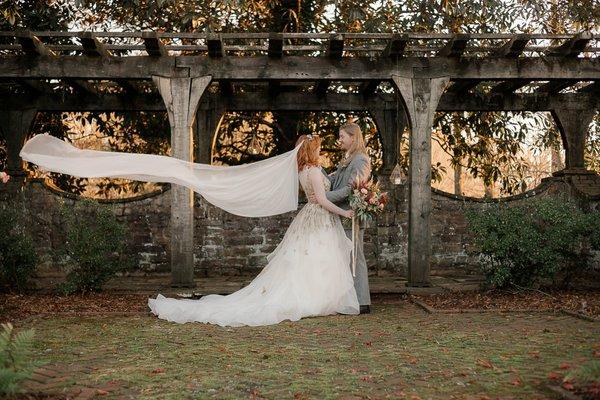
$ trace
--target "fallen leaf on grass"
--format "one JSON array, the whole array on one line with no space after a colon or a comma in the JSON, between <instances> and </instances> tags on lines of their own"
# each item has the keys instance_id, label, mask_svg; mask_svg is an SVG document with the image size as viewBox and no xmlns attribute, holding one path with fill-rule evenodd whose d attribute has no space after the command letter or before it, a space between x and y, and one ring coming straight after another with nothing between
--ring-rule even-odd
<instances>
[{"instance_id":1,"label":"fallen leaf on grass","mask_svg":"<svg viewBox=\"0 0 600 400\"><path fill-rule=\"evenodd\" d=\"M478 359L476 363L478 365L488 368L493 369L494 367L494 366L490 361L482 359Z\"/></svg>"},{"instance_id":2,"label":"fallen leaf on grass","mask_svg":"<svg viewBox=\"0 0 600 400\"><path fill-rule=\"evenodd\" d=\"M574 385L571 382L567 381L562 383L562 387L567 390L572 390L574 389Z\"/></svg>"},{"instance_id":3,"label":"fallen leaf on grass","mask_svg":"<svg viewBox=\"0 0 600 400\"><path fill-rule=\"evenodd\" d=\"M157 368L153 370L152 369L151 373L156 374L160 373L164 373L165 371L165 369L163 368Z\"/></svg>"},{"instance_id":4,"label":"fallen leaf on grass","mask_svg":"<svg viewBox=\"0 0 600 400\"><path fill-rule=\"evenodd\" d=\"M562 378L562 375L559 374L553 371L549 373L547 377L551 380L558 380Z\"/></svg>"}]
</instances>

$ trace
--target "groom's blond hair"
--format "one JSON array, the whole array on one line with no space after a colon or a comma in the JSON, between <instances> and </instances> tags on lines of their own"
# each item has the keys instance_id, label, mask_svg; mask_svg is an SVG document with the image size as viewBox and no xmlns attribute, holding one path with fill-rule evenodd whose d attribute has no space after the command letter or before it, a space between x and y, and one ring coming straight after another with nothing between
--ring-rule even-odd
<instances>
[{"instance_id":1,"label":"groom's blond hair","mask_svg":"<svg viewBox=\"0 0 600 400\"><path fill-rule=\"evenodd\" d=\"M350 136L354 139L352 144L348 151L348 157L341 161L342 165L347 165L356 153L361 153L365 155L370 159L367 152L363 134L361 129L359 125L352 121L350 121L340 126L339 130L344 131Z\"/></svg>"}]
</instances>

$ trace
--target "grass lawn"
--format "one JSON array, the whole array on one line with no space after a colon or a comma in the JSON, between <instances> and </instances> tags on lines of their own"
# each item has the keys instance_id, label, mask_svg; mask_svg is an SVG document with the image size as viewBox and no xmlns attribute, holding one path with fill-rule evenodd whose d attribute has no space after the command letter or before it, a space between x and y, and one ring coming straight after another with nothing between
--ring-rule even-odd
<instances>
[{"instance_id":1,"label":"grass lawn","mask_svg":"<svg viewBox=\"0 0 600 400\"><path fill-rule=\"evenodd\" d=\"M73 385L96 386L118 382L117 388L101 398L153 398L176 399L207 398L315 398L497 399L552 399L557 397L544 386L550 382L549 375L564 375L568 369L597 356L600 349L600 324L561 314L530 313L428 314L406 300L374 300L371 314L356 316L334 316L306 318L296 322L286 321L274 326L229 328L199 323L177 324L158 319L152 315L78 317L74 316L57 316L33 319L18 328L35 327L36 333L35 358L49 363L47 367L58 366L69 371L68 378L57 384L59 391Z\"/></svg>"}]
</instances>

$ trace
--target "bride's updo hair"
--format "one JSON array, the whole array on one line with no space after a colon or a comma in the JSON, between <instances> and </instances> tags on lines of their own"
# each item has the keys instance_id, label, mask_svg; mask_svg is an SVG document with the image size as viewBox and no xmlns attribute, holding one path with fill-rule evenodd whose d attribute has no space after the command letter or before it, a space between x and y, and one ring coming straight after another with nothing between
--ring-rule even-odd
<instances>
[{"instance_id":1,"label":"bride's updo hair","mask_svg":"<svg viewBox=\"0 0 600 400\"><path fill-rule=\"evenodd\" d=\"M314 135L301 135L296 142L296 146L300 143L302 143L301 147L298 151L297 156L298 170L301 171L307 166L320 166L319 153L318 155L316 151L321 144L322 139L318 136Z\"/></svg>"}]
</instances>

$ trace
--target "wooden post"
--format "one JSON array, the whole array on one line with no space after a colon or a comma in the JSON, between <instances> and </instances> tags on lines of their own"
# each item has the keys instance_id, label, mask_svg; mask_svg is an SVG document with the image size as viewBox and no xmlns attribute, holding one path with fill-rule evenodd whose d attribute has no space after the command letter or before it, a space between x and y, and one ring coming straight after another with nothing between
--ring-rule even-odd
<instances>
[{"instance_id":1,"label":"wooden post","mask_svg":"<svg viewBox=\"0 0 600 400\"><path fill-rule=\"evenodd\" d=\"M212 152L213 140L223 115L224 110L219 107L218 108L202 109L198 109L195 127L196 127L195 136L197 140L197 163L211 164L212 160Z\"/></svg>"},{"instance_id":2,"label":"wooden post","mask_svg":"<svg viewBox=\"0 0 600 400\"><path fill-rule=\"evenodd\" d=\"M410 136L409 185L409 195L408 267L407 286L431 286L429 277L431 248L430 241L431 185L431 133L434 116L439 100L449 82L449 77L424 78L404 77L397 75L392 75L392 80L403 101L411 130Z\"/></svg>"},{"instance_id":3,"label":"wooden post","mask_svg":"<svg viewBox=\"0 0 600 400\"><path fill-rule=\"evenodd\" d=\"M201 97L211 80L212 76L190 77L173 77L151 76L158 89L167 109L171 130L171 156L188 161L193 161L193 136L192 129L198 105ZM195 287L193 250L194 228L194 191L183 186L171 185L171 272L172 280L171 285L175 287Z\"/></svg>"},{"instance_id":4,"label":"wooden post","mask_svg":"<svg viewBox=\"0 0 600 400\"><path fill-rule=\"evenodd\" d=\"M588 133L589 127L596 113L596 109L576 109L556 108L551 113L561 134L563 145L565 149L565 169L557 172L555 175L559 175L567 173L591 173L585 169L584 156L585 141Z\"/></svg>"},{"instance_id":5,"label":"wooden post","mask_svg":"<svg viewBox=\"0 0 600 400\"><path fill-rule=\"evenodd\" d=\"M23 166L23 161L19 155L22 148L29 135L38 110L34 108L29 109L15 110L0 110L0 122L2 125L2 130L6 139L7 151L7 155L6 172L12 177L6 187L9 194L19 189L25 180L25 172Z\"/></svg>"},{"instance_id":6,"label":"wooden post","mask_svg":"<svg viewBox=\"0 0 600 400\"><path fill-rule=\"evenodd\" d=\"M369 112L374 120L381 137L383 148L383 157L382 174L389 176L398 161L399 148L402 132L406 124L406 116L404 110L385 109L369 110Z\"/></svg>"}]
</instances>

